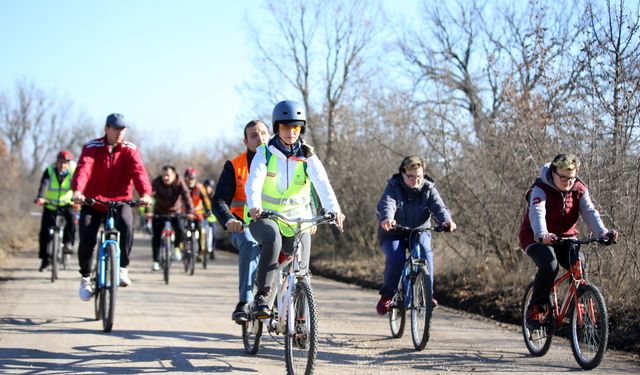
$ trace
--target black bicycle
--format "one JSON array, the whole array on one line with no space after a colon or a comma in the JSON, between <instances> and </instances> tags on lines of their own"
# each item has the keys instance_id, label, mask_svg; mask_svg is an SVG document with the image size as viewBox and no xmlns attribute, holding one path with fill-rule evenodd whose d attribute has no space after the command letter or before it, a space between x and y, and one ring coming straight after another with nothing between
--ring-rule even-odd
<instances>
[{"instance_id":1,"label":"black bicycle","mask_svg":"<svg viewBox=\"0 0 640 375\"><path fill-rule=\"evenodd\" d=\"M195 219L188 219L186 223L185 232L185 238L182 257L185 272L189 273L190 275L194 275L195 268L196 256L198 254L200 242L200 232L197 227Z\"/></svg>"},{"instance_id":2,"label":"black bicycle","mask_svg":"<svg viewBox=\"0 0 640 375\"><path fill-rule=\"evenodd\" d=\"M67 264L70 260L70 255L65 253L63 250L63 234L66 221L62 212L62 208L58 207L56 211L55 225L50 227L48 230L48 238L47 253L51 262L51 283L58 279L59 266L66 270Z\"/></svg>"}]
</instances>

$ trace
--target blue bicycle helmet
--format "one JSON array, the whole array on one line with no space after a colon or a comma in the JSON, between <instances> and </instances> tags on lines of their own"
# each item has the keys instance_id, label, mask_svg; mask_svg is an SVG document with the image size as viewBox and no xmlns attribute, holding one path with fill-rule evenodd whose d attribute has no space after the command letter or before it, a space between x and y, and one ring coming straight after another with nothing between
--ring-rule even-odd
<instances>
[{"instance_id":1,"label":"blue bicycle helmet","mask_svg":"<svg viewBox=\"0 0 640 375\"><path fill-rule=\"evenodd\" d=\"M292 126L301 126L302 128L300 134L304 134L306 127L306 114L304 106L303 106L297 102L290 100L285 100L276 104L273 110L272 117L272 128L275 135L278 131L278 124L280 123Z\"/></svg>"}]
</instances>

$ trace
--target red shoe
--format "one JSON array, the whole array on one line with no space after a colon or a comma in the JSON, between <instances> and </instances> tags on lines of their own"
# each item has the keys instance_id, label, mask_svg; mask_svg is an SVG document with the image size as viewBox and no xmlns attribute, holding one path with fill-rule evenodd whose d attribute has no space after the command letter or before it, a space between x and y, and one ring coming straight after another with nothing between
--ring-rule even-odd
<instances>
[{"instance_id":1,"label":"red shoe","mask_svg":"<svg viewBox=\"0 0 640 375\"><path fill-rule=\"evenodd\" d=\"M385 296L381 296L380 299L377 304L376 309L377 313L380 315L385 315L388 311L388 309L391 303L392 297Z\"/></svg>"}]
</instances>

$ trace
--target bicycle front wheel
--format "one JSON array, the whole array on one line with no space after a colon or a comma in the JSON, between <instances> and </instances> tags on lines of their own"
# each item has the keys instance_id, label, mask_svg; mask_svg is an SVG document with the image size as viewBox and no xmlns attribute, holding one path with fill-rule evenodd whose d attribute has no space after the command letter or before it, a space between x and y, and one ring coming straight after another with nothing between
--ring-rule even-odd
<instances>
[{"instance_id":1,"label":"bicycle front wheel","mask_svg":"<svg viewBox=\"0 0 640 375\"><path fill-rule=\"evenodd\" d=\"M54 234L50 236L48 253L51 264L51 277L50 281L53 282L58 278L58 273L59 241L58 237Z\"/></svg>"},{"instance_id":2,"label":"bicycle front wheel","mask_svg":"<svg viewBox=\"0 0 640 375\"><path fill-rule=\"evenodd\" d=\"M595 286L588 284L583 284L578 289L577 293L578 305L574 306L571 318L571 345L574 357L580 366L586 370L590 370L598 366L602 360L608 339L608 320L606 307L603 296Z\"/></svg>"},{"instance_id":3,"label":"bicycle front wheel","mask_svg":"<svg viewBox=\"0 0 640 375\"><path fill-rule=\"evenodd\" d=\"M522 331L525 344L530 353L535 356L542 356L546 354L550 347L554 333L554 329L555 325L552 311L549 311L548 316L544 324L543 323L539 329L530 329L527 325L526 321L527 315L527 309L531 301L533 290L533 283L531 283L526 290L521 309Z\"/></svg>"},{"instance_id":4,"label":"bicycle front wheel","mask_svg":"<svg viewBox=\"0 0 640 375\"><path fill-rule=\"evenodd\" d=\"M242 324L242 335L245 352L252 355L258 352L262 334L263 324L262 320L251 317L248 321Z\"/></svg>"},{"instance_id":5,"label":"bicycle front wheel","mask_svg":"<svg viewBox=\"0 0 640 375\"><path fill-rule=\"evenodd\" d=\"M105 268L106 284L100 291L100 297L103 327L103 332L111 332L115 315L116 298L118 287L118 278L119 266L117 263L117 250L115 244L109 243L105 248L106 259L105 260Z\"/></svg>"},{"instance_id":6,"label":"bicycle front wheel","mask_svg":"<svg viewBox=\"0 0 640 375\"><path fill-rule=\"evenodd\" d=\"M403 298L404 292L402 286L402 278L401 278L398 289L388 309L388 315L391 332L393 338L400 338L403 336L406 318L406 312L405 303Z\"/></svg>"},{"instance_id":7,"label":"bicycle front wheel","mask_svg":"<svg viewBox=\"0 0 640 375\"><path fill-rule=\"evenodd\" d=\"M423 350L426 346L429 340L430 334L430 322L432 314L432 297L431 280L426 268L420 267L418 273L413 281L412 286L411 320L412 336L415 349L419 351Z\"/></svg>"},{"instance_id":8,"label":"bicycle front wheel","mask_svg":"<svg viewBox=\"0 0 640 375\"><path fill-rule=\"evenodd\" d=\"M318 323L317 308L310 284L305 278L297 282L292 298L293 302L289 307L294 310L287 315L289 317L293 316L293 330L291 333L288 328L285 334L285 355L287 374L312 374L314 369L315 362L317 354L317 338ZM287 320L287 328L289 326L288 317Z\"/></svg>"},{"instance_id":9,"label":"bicycle front wheel","mask_svg":"<svg viewBox=\"0 0 640 375\"><path fill-rule=\"evenodd\" d=\"M162 248L162 258L163 275L165 284L169 284L169 274L171 262L171 258L172 254L171 253L172 247L170 243L170 239L163 235Z\"/></svg>"},{"instance_id":10,"label":"bicycle front wheel","mask_svg":"<svg viewBox=\"0 0 640 375\"><path fill-rule=\"evenodd\" d=\"M195 260L198 249L198 240L196 239L192 239L190 243L189 254L190 252L188 259L189 257L188 271L190 275L194 275L195 267Z\"/></svg>"}]
</instances>

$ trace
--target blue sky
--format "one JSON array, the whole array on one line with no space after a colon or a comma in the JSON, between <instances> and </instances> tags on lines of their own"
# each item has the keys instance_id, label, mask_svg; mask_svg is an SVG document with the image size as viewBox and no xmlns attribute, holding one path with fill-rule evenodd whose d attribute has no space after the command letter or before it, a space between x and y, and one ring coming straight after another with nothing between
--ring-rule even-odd
<instances>
[{"instance_id":1,"label":"blue sky","mask_svg":"<svg viewBox=\"0 0 640 375\"><path fill-rule=\"evenodd\" d=\"M173 1L156 0L114 1L78 1L65 0L49 1L21 0L17 1L0 1L0 43L3 52L0 61L0 91L13 90L17 80L25 79L44 91L71 101L77 111L81 111L95 121L98 133L107 113L120 112L133 122L137 132L157 143L178 142L188 149L221 137L237 139L241 136L241 124L256 116L243 100L237 88L254 73L249 59L248 34L245 29L247 12L254 19L265 19L262 0L217 1L195 0ZM416 1L410 0L400 7L406 7ZM402 0L396 0L387 4L399 4Z\"/></svg>"}]
</instances>

